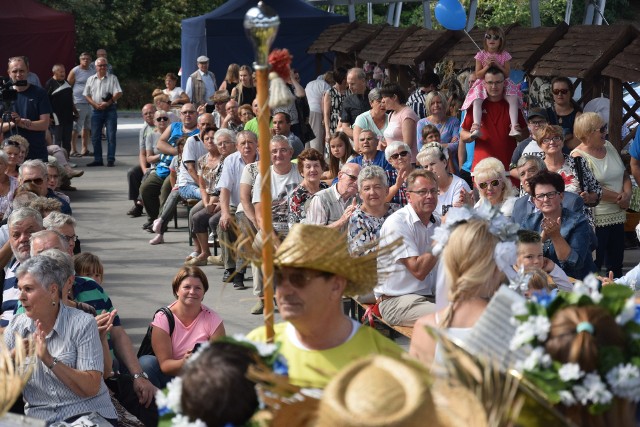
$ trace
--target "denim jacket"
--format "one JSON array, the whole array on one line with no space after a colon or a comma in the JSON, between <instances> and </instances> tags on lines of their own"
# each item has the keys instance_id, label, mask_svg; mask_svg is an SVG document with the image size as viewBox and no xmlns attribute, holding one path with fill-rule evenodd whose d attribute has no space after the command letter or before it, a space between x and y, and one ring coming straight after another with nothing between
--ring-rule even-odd
<instances>
[{"instance_id":1,"label":"denim jacket","mask_svg":"<svg viewBox=\"0 0 640 427\"><path fill-rule=\"evenodd\" d=\"M571 211L566 208L562 208L560 233L567 242L571 248L571 252L566 260L562 261L558 259L553 243L549 240L543 242L543 254L562 268L568 276L581 280L588 274L597 270L594 262L591 253L597 247L597 239L587 219L582 213L578 213ZM539 232L541 232L541 224L543 216L541 212L535 212L528 215L522 223L522 228Z\"/></svg>"}]
</instances>

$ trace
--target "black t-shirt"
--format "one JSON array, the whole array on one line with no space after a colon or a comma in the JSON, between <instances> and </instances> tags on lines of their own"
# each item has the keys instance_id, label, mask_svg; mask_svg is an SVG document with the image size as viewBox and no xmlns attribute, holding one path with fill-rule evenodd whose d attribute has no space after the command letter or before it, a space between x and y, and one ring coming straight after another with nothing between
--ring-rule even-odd
<instances>
[{"instance_id":1,"label":"black t-shirt","mask_svg":"<svg viewBox=\"0 0 640 427\"><path fill-rule=\"evenodd\" d=\"M25 91L18 93L16 101L13 102L11 110L18 113L21 118L28 119L32 121L38 121L41 115L52 113L51 105L46 91L42 88L30 84ZM18 128L18 133L27 139L30 145L27 159L40 159L47 163L48 157L45 136L45 131L34 131L22 128ZM6 133L5 137L10 136L10 133Z\"/></svg>"},{"instance_id":2,"label":"black t-shirt","mask_svg":"<svg viewBox=\"0 0 640 427\"><path fill-rule=\"evenodd\" d=\"M351 125L353 125L357 116L371 109L367 94L361 95L353 94L346 97L343 102L342 106L342 110L340 114L340 120L344 123Z\"/></svg>"},{"instance_id":3,"label":"black t-shirt","mask_svg":"<svg viewBox=\"0 0 640 427\"><path fill-rule=\"evenodd\" d=\"M45 87L53 110L60 124L71 124L73 121L73 89L66 80L60 82L52 78L46 82ZM51 124L54 125L53 121Z\"/></svg>"}]
</instances>

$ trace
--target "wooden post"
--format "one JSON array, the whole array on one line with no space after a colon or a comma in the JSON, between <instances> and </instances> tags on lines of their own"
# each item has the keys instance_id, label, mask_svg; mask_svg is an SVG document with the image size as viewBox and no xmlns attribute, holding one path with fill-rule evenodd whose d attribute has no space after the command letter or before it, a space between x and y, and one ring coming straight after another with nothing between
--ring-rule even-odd
<instances>
[{"instance_id":1,"label":"wooden post","mask_svg":"<svg viewBox=\"0 0 640 427\"><path fill-rule=\"evenodd\" d=\"M622 108L623 100L622 82L618 79L610 76L609 81L609 89L610 109L609 122L608 124L609 140L615 147L619 153L623 147L622 137L621 137L623 106Z\"/></svg>"}]
</instances>

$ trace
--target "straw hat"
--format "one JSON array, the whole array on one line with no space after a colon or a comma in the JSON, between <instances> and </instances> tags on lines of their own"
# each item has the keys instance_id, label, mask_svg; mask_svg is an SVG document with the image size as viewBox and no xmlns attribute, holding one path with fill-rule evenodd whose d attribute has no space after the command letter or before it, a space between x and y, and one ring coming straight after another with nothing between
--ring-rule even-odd
<instances>
[{"instance_id":1,"label":"straw hat","mask_svg":"<svg viewBox=\"0 0 640 427\"><path fill-rule=\"evenodd\" d=\"M318 420L316 427L331 427L335 426L348 427L416 427L428 425L432 427L478 427L487 425L485 410L472 392L460 386L454 386L447 383L438 383L432 387L429 383L428 374L423 367L416 366L414 362L396 359L387 356L377 355L358 360L340 371L325 388L318 412Z\"/></svg>"},{"instance_id":2,"label":"straw hat","mask_svg":"<svg viewBox=\"0 0 640 427\"><path fill-rule=\"evenodd\" d=\"M303 224L295 224L275 253L274 262L275 267L283 267L304 268L331 273L349 280L344 294L354 296L369 293L377 283L377 268L376 259L377 251L358 257L352 257L348 249L346 235L334 229L323 226Z\"/></svg>"}]
</instances>

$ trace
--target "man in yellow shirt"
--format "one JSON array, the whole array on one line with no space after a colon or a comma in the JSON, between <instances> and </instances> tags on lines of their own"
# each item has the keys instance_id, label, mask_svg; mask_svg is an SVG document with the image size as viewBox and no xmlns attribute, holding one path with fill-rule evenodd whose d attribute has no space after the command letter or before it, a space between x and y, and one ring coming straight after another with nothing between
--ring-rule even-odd
<instances>
[{"instance_id":1,"label":"man in yellow shirt","mask_svg":"<svg viewBox=\"0 0 640 427\"><path fill-rule=\"evenodd\" d=\"M335 229L314 225L296 224L276 252L274 262L275 271L274 275L275 293L279 311L285 322L275 325L275 343L280 344L280 353L288 360L290 380L293 384L304 387L323 388L341 368L358 358L372 354L399 355L404 350L372 328L361 325L343 314L342 295L353 296L370 292L376 282L376 251L354 259L348 253L346 236ZM260 327L248 334L248 338L255 341L266 341L265 327Z\"/></svg>"}]
</instances>

